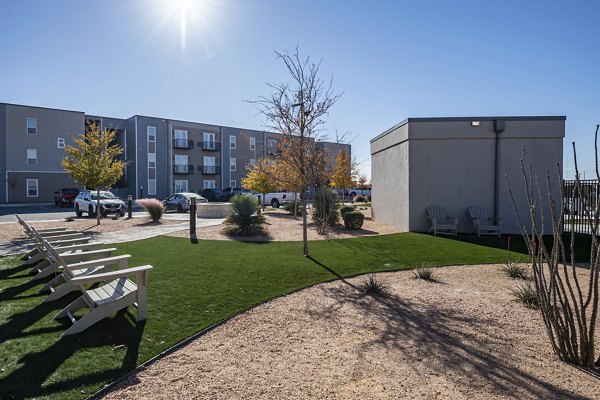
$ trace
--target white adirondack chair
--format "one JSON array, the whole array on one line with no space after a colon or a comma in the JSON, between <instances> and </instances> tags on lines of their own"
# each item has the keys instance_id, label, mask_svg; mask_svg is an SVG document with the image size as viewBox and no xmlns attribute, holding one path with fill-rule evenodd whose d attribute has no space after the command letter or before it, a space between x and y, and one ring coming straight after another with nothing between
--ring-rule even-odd
<instances>
[{"instance_id":1,"label":"white adirondack chair","mask_svg":"<svg viewBox=\"0 0 600 400\"><path fill-rule=\"evenodd\" d=\"M89 275L81 277L73 278L71 282L78 286L82 292L82 296L75 300L56 315L54 319L66 317L73 323L60 337L79 333L112 314L131 305L137 306L137 321L145 320L147 316L147 272L152 268L151 264L117 271ZM108 283L94 289L85 290L83 286L92 283L108 281L114 279ZM88 306L91 310L77 320L74 316L75 312ZM127 277L136 275L136 282L131 281Z\"/></svg>"},{"instance_id":2,"label":"white adirondack chair","mask_svg":"<svg viewBox=\"0 0 600 400\"><path fill-rule=\"evenodd\" d=\"M72 279L97 273L105 272L109 266L117 265L121 269L126 269L128 265L128 260L131 256L130 255L112 256L112 253L118 249L114 248L104 249L68 254L60 254L48 244L49 258L54 264L58 265L62 272L41 288L38 293L49 291L51 292L42 302L47 302L56 300L71 292L79 289L78 286L72 283Z\"/></svg>"},{"instance_id":3,"label":"white adirondack chair","mask_svg":"<svg viewBox=\"0 0 600 400\"><path fill-rule=\"evenodd\" d=\"M24 265L33 265L43 260L46 256L45 252L41 243L41 239L45 238L59 246L59 242L67 241L75 239L79 240L87 237L83 233L74 231L60 230L53 231L43 230L38 230L29 226L18 216L16 216L19 223L24 229L26 235L32 240L33 240L36 247L24 256L22 259L25 260ZM63 243L63 245L70 244L74 244L72 241L67 243ZM35 267L29 272L35 273Z\"/></svg>"},{"instance_id":4,"label":"white adirondack chair","mask_svg":"<svg viewBox=\"0 0 600 400\"><path fill-rule=\"evenodd\" d=\"M438 233L439 234L444 234L456 236L457 232L458 218L452 217L447 217L446 213L444 208L439 206L429 206L427 209L428 218L430 221L430 227L428 233L433 232L436 237Z\"/></svg>"},{"instance_id":5,"label":"white adirondack chair","mask_svg":"<svg viewBox=\"0 0 600 400\"><path fill-rule=\"evenodd\" d=\"M469 207L469 213L474 225L478 238L482 235L497 235L499 238L501 235L501 224L502 220L501 218L497 219L487 217L487 213L485 209L481 207Z\"/></svg>"}]
</instances>

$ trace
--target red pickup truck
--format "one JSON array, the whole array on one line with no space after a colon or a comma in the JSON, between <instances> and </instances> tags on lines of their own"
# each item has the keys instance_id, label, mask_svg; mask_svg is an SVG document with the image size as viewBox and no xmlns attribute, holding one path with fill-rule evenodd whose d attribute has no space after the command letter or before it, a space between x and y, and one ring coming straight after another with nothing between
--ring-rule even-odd
<instances>
[{"instance_id":1,"label":"red pickup truck","mask_svg":"<svg viewBox=\"0 0 600 400\"><path fill-rule=\"evenodd\" d=\"M75 188L64 188L55 192L54 202L56 206L64 207L65 203L66 204L73 206L75 199L80 192L80 190Z\"/></svg>"}]
</instances>

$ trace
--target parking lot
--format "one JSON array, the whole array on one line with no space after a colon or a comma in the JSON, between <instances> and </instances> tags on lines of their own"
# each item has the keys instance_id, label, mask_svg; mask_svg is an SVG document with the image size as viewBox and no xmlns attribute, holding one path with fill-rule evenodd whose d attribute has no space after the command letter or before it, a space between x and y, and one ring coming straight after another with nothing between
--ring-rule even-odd
<instances>
[{"instance_id":1,"label":"parking lot","mask_svg":"<svg viewBox=\"0 0 600 400\"><path fill-rule=\"evenodd\" d=\"M25 221L31 222L40 221L46 221L61 220L70 216L75 216L75 210L71 207L66 207L62 208L49 203L47 204L8 205L2 205L0 208L0 223L16 222L14 215L17 214L22 217ZM136 207L133 213L134 216L145 215L145 212ZM83 218L88 218L86 214Z\"/></svg>"}]
</instances>

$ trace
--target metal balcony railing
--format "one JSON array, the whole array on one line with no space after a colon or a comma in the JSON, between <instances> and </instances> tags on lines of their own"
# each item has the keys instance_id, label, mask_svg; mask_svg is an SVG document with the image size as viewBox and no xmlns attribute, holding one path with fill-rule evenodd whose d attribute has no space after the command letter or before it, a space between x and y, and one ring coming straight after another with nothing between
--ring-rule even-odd
<instances>
[{"instance_id":1,"label":"metal balcony railing","mask_svg":"<svg viewBox=\"0 0 600 400\"><path fill-rule=\"evenodd\" d=\"M176 174L193 174L194 170L194 166L192 165L186 165L174 164L173 167L173 173Z\"/></svg>"},{"instance_id":2,"label":"metal balcony railing","mask_svg":"<svg viewBox=\"0 0 600 400\"><path fill-rule=\"evenodd\" d=\"M173 147L177 149L193 149L194 147L194 142L193 140L181 139L174 139L173 142Z\"/></svg>"},{"instance_id":3,"label":"metal balcony railing","mask_svg":"<svg viewBox=\"0 0 600 400\"><path fill-rule=\"evenodd\" d=\"M204 175L220 175L220 166L216 165L207 165L209 166L200 165L199 167L198 165L198 170Z\"/></svg>"},{"instance_id":4,"label":"metal balcony railing","mask_svg":"<svg viewBox=\"0 0 600 400\"><path fill-rule=\"evenodd\" d=\"M198 146L200 147L201 146L203 150L208 151L220 151L220 144L219 142L209 141L205 141L203 142L198 142Z\"/></svg>"}]
</instances>

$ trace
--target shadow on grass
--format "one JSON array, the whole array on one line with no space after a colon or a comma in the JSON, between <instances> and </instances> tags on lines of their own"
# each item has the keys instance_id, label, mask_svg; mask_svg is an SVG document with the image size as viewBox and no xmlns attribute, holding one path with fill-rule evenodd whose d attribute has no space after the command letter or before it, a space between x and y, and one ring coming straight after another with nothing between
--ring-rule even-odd
<instances>
[{"instance_id":1,"label":"shadow on grass","mask_svg":"<svg viewBox=\"0 0 600 400\"><path fill-rule=\"evenodd\" d=\"M557 398L584 399L588 398L557 386L536 376L518 367L519 360L508 352L499 352L497 348L505 348L508 344L496 333L501 327L497 320L481 315L460 316L444 305L419 303L393 295L385 297L363 296L350 285L324 288L325 294L334 299L335 303L325 309L311 312L320 318L335 320L339 318L339 310L346 305L350 305L358 310L357 313L376 319L376 323L365 325L364 319L358 318L350 322L343 320L345 324L355 324L351 329L373 331L375 338L362 344L360 351L379 350L383 347L389 356L409 365L413 365L418 374L425 376L430 374L442 376L451 381L455 380L458 388L464 385L465 378L475 386L484 386L492 393L502 393L515 398ZM479 333L475 335L467 333L460 326L470 326Z\"/></svg>"},{"instance_id":2,"label":"shadow on grass","mask_svg":"<svg viewBox=\"0 0 600 400\"><path fill-rule=\"evenodd\" d=\"M63 337L47 348L41 351L25 354L18 362L20 367L4 378L0 380L2 398L11 399L31 398L50 395L54 395L87 386L111 382L136 367L139 354L139 348L146 321L135 322L135 318L126 310L122 310L113 318L102 321L80 334ZM120 368L102 369L101 365L94 372L72 378L47 381L58 370L60 366L77 353L100 347L111 347L115 350L126 349ZM16 315L10 323L11 327L1 326L0 330L4 339L8 337L22 336L22 327L30 325L35 320L48 312L47 307L40 306L24 314ZM28 334L37 334L64 330L64 326L58 325L54 327L44 328Z\"/></svg>"}]
</instances>

